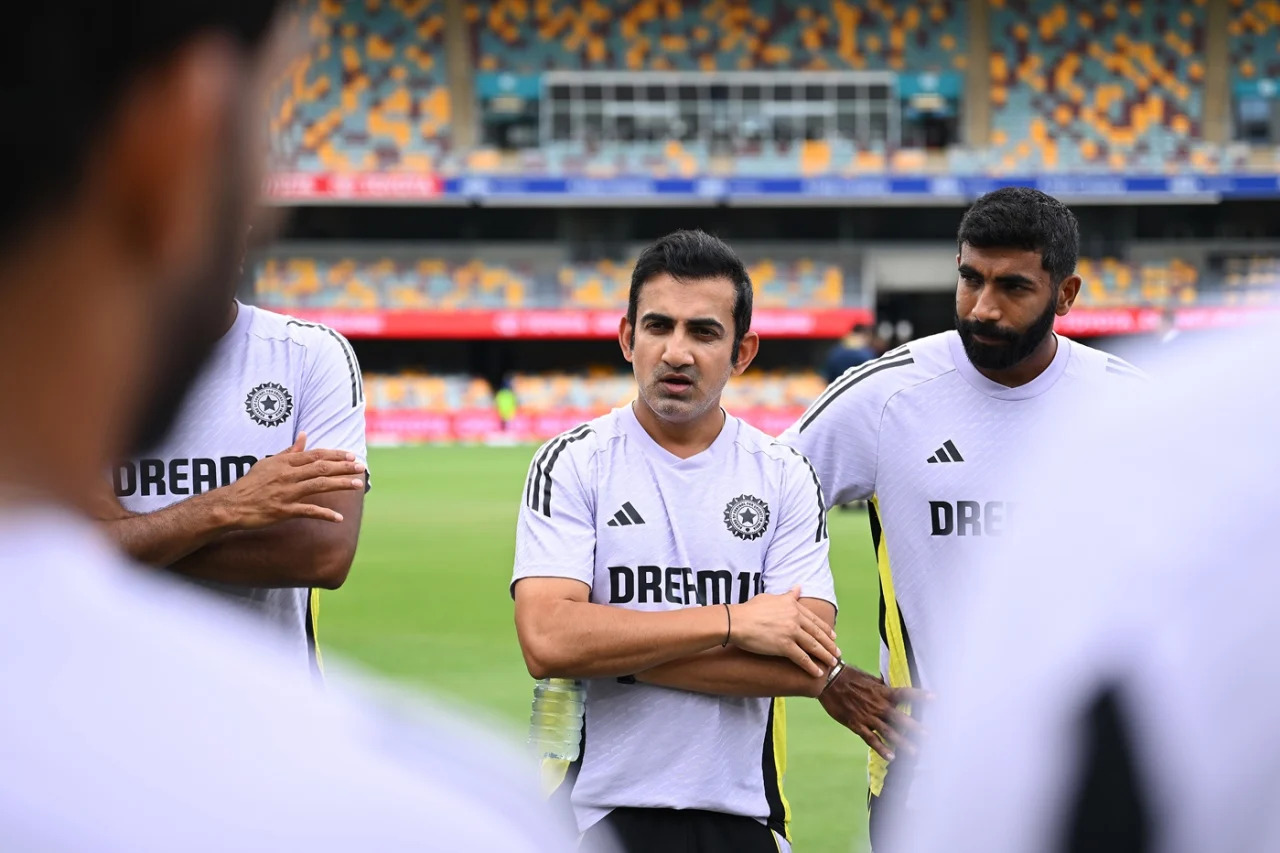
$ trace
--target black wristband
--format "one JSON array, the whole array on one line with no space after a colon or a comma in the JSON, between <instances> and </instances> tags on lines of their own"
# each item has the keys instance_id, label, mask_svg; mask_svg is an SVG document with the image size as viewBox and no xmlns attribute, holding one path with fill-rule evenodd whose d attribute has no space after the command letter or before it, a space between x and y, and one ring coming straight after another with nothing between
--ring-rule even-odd
<instances>
[{"instance_id":1,"label":"black wristband","mask_svg":"<svg viewBox=\"0 0 1280 853\"><path fill-rule=\"evenodd\" d=\"M731 634L731 611L729 606L726 602L724 605L726 609L727 621L726 633L725 638L721 645L726 648L729 643Z\"/></svg>"}]
</instances>

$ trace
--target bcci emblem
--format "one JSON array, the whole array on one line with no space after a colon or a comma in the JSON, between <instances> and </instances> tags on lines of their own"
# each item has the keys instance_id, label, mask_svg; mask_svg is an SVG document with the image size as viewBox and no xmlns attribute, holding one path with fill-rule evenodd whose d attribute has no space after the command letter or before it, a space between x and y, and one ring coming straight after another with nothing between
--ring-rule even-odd
<instances>
[{"instance_id":1,"label":"bcci emblem","mask_svg":"<svg viewBox=\"0 0 1280 853\"><path fill-rule=\"evenodd\" d=\"M292 413L293 401L290 392L280 384L269 382L258 385L249 392L245 404L246 411L252 420L262 426L273 427L287 420Z\"/></svg>"},{"instance_id":2,"label":"bcci emblem","mask_svg":"<svg viewBox=\"0 0 1280 853\"><path fill-rule=\"evenodd\" d=\"M766 532L770 521L769 509L766 503L757 497L749 495L741 495L729 502L724 511L724 520L729 531L738 538L745 540L755 540Z\"/></svg>"}]
</instances>

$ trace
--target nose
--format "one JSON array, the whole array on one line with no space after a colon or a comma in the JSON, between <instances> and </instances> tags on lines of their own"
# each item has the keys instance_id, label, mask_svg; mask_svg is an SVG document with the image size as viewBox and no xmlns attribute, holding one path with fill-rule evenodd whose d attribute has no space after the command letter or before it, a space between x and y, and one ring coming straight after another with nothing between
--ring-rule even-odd
<instances>
[{"instance_id":1,"label":"nose","mask_svg":"<svg viewBox=\"0 0 1280 853\"><path fill-rule=\"evenodd\" d=\"M982 288L972 311L972 316L979 321L984 322L998 323L1002 318L1002 312L999 302L999 298L994 287L987 285Z\"/></svg>"},{"instance_id":2,"label":"nose","mask_svg":"<svg viewBox=\"0 0 1280 853\"><path fill-rule=\"evenodd\" d=\"M663 364L672 369L680 369L693 364L693 352L690 338L682 331L677 331L668 337L662 356Z\"/></svg>"}]
</instances>

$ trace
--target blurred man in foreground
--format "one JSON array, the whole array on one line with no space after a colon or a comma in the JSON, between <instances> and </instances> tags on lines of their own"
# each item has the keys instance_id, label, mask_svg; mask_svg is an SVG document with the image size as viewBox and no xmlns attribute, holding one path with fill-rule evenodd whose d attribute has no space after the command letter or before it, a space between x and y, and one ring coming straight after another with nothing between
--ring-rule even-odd
<instances>
[{"instance_id":1,"label":"blurred man in foreground","mask_svg":"<svg viewBox=\"0 0 1280 853\"><path fill-rule=\"evenodd\" d=\"M1004 851L1271 851L1280 849L1280 742L1275 733L1280 711L1280 574L1274 520L1280 512L1280 457L1274 448L1280 413L1273 374L1280 351L1278 329L1238 333L1228 346L1196 347L1152 368L1177 382L1159 382L1144 401L1127 401L1058 425L1072 439L1067 460L1028 459L1020 477L1020 493L1031 497L1019 536L976 566L974 592L958 605L954 644L939 668L933 765L920 776L917 801L926 821L897 815L901 849L923 853L1000 853Z\"/></svg>"},{"instance_id":2,"label":"blurred man in foreground","mask_svg":"<svg viewBox=\"0 0 1280 853\"><path fill-rule=\"evenodd\" d=\"M1122 361L1053 333L1054 319L1070 312L1082 281L1075 273L1079 239L1076 218L1062 203L1036 190L1009 187L981 197L962 218L957 235L956 330L912 341L838 378L781 439L811 458L830 504L867 499L881 590L879 624L882 676L890 686L934 689L932 670L939 651L956 641L939 627L967 578L963 569L1018 524L1018 508L1011 500L1010 455L1028 445L1056 457L1062 452L1051 438L1061 417L1093 405L1099 396L1140 382L1140 373ZM889 731L863 732L873 749L869 769L871 841L878 853L892 853L881 832L884 807L894 799L909 800L916 759Z\"/></svg>"},{"instance_id":3,"label":"blurred man in foreground","mask_svg":"<svg viewBox=\"0 0 1280 853\"><path fill-rule=\"evenodd\" d=\"M7 124L2 153L14 167L0 202L0 376L0 586L0 845L9 850L564 850L572 842L486 759L467 759L455 732L423 731L315 691L305 671L289 665L255 623L123 561L83 515L109 462L158 441L226 317L226 291L261 177L251 141L273 41L273 3L224 1L23 3L7 8L0 62Z\"/></svg>"}]
</instances>

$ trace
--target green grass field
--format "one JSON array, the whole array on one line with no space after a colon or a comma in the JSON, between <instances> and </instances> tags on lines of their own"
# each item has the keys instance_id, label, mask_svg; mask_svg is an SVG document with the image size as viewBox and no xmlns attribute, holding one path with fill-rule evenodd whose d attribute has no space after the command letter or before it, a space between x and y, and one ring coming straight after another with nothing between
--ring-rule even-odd
<instances>
[{"instance_id":1,"label":"green grass field","mask_svg":"<svg viewBox=\"0 0 1280 853\"><path fill-rule=\"evenodd\" d=\"M507 588L512 567L515 520L524 478L533 448L422 447L373 450L369 459L375 485L368 497L358 558L346 586L322 599L319 635L322 647L388 675L478 709L514 737L523 738L528 721L532 681L525 670L516 640ZM792 807L794 848L802 853L843 853L865 849L865 747L856 736L831 721L814 700L789 699L788 769L784 788ZM847 659L869 669L875 667L877 587L865 512L838 512L831 515L832 558L841 606L840 643Z\"/></svg>"}]
</instances>

